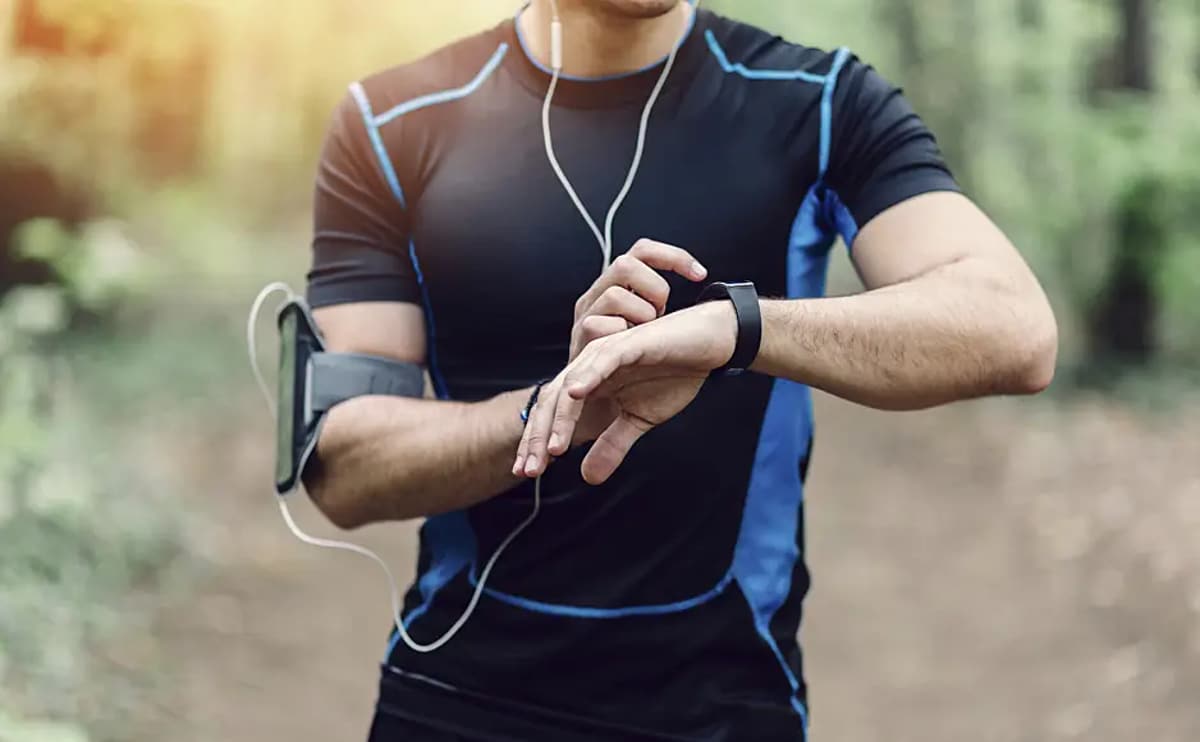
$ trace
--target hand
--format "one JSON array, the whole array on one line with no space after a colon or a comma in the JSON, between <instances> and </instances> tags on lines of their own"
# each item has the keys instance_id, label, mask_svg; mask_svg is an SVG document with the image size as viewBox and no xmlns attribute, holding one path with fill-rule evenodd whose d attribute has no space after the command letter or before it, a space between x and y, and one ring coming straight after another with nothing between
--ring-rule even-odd
<instances>
[{"instance_id":1,"label":"hand","mask_svg":"<svg viewBox=\"0 0 1200 742\"><path fill-rule=\"evenodd\" d=\"M642 238L625 254L618 257L577 301L571 339L569 360L573 361L590 342L656 319L665 313L670 291L669 283L658 271L673 272L694 282L703 281L708 272L687 250Z\"/></svg>"},{"instance_id":2,"label":"hand","mask_svg":"<svg viewBox=\"0 0 1200 742\"><path fill-rule=\"evenodd\" d=\"M598 400L608 400L613 406L615 418L599 435L582 463L581 474L589 484L602 484L615 472L633 446L646 432L677 415L694 399L711 371L724 365L733 354L737 338L737 319L732 304L724 300L694 307L590 343L558 377L544 387L525 430L514 466L514 474L536 477L543 473L551 457L566 452L586 407Z\"/></svg>"},{"instance_id":3,"label":"hand","mask_svg":"<svg viewBox=\"0 0 1200 742\"><path fill-rule=\"evenodd\" d=\"M665 313L671 286L659 271L675 273L695 282L702 281L707 275L707 270L685 249L642 238L625 254L618 257L577 301L571 336L569 361L573 361L589 343L655 319ZM582 411L572 442L577 445L594 440L615 418L617 412L609 400L597 398ZM514 474L521 474L514 467Z\"/></svg>"}]
</instances>

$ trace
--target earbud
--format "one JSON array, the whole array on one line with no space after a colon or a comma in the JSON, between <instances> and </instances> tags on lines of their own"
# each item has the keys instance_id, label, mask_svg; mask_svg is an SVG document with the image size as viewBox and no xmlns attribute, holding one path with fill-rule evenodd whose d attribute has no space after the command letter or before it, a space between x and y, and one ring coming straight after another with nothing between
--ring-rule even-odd
<instances>
[{"instance_id":1,"label":"earbud","mask_svg":"<svg viewBox=\"0 0 1200 742\"><path fill-rule=\"evenodd\" d=\"M560 18L557 0L550 0L552 20L550 28L551 50L551 70L557 74L561 73L564 63L563 25Z\"/></svg>"},{"instance_id":2,"label":"earbud","mask_svg":"<svg viewBox=\"0 0 1200 742\"><path fill-rule=\"evenodd\" d=\"M561 22L556 16L551 24L551 66L554 72L561 73L564 64L563 59L563 28Z\"/></svg>"}]
</instances>

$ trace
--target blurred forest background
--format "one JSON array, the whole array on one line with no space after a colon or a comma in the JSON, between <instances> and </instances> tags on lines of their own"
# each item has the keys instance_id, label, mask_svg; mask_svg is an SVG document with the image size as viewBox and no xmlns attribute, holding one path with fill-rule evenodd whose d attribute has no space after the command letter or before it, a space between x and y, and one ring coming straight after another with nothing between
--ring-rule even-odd
<instances>
[{"instance_id":1,"label":"blurred forest background","mask_svg":"<svg viewBox=\"0 0 1200 742\"><path fill-rule=\"evenodd\" d=\"M307 263L308 199L320 136L348 82L512 15L514 1L319 0L281 5L215 0L0 0L0 741L362 738L387 621L383 587L366 565L302 552L279 527L269 491L270 423L253 398L240 340L248 302L267 279L300 283ZM1062 366L1053 393L1037 400L995 400L913 415L879 416L824 398L809 520L815 588L805 627L818 736L838 740L1131 740L1195 742L1200 736L1200 299L1200 7L1192 0L714 0L709 6L818 47L848 45L905 89L935 132L961 181L1016 241L1051 291L1062 328ZM411 570L411 526L362 533ZM853 288L844 257L835 286Z\"/></svg>"}]
</instances>

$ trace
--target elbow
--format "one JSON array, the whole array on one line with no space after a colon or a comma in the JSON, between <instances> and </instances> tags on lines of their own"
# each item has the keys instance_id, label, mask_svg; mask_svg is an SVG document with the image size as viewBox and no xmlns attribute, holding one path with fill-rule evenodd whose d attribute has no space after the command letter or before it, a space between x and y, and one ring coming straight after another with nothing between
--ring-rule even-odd
<instances>
[{"instance_id":1,"label":"elbow","mask_svg":"<svg viewBox=\"0 0 1200 742\"><path fill-rule=\"evenodd\" d=\"M353 498L335 488L328 477L319 474L306 479L305 488L312 502L330 523L342 531L353 531L370 524L371 520L367 516L364 508L357 504Z\"/></svg>"},{"instance_id":2,"label":"elbow","mask_svg":"<svg viewBox=\"0 0 1200 742\"><path fill-rule=\"evenodd\" d=\"M1013 345L1017 350L1013 356L1014 364L1010 378L1012 387L1009 392L1021 395L1035 395L1043 392L1050 387L1055 375L1059 344L1057 323L1048 305L1035 322L1030 322L1013 341Z\"/></svg>"},{"instance_id":3,"label":"elbow","mask_svg":"<svg viewBox=\"0 0 1200 742\"><path fill-rule=\"evenodd\" d=\"M370 524L371 520L363 516L355 509L342 506L320 507L321 511L329 521L339 530L347 532L357 530Z\"/></svg>"}]
</instances>

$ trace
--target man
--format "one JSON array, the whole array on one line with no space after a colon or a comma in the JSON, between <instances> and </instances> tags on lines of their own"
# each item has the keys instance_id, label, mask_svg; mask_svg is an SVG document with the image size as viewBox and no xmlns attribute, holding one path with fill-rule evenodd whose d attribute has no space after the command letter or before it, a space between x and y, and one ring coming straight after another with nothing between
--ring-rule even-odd
<instances>
[{"instance_id":1,"label":"man","mask_svg":"<svg viewBox=\"0 0 1200 742\"><path fill-rule=\"evenodd\" d=\"M547 162L539 124L552 56L550 0L535 0L512 21L354 85L334 117L316 183L314 260L308 294L330 348L427 364L438 399L361 398L335 408L326 423L308 490L324 513L341 528L423 517L418 580L407 596L403 621L419 642L441 636L464 610L488 556L530 512L538 476L543 511L500 559L474 615L444 649L421 655L392 638L385 657L372 740L802 740L809 711L796 638L806 588L802 490L812 442L810 386L880 409L916 409L983 395L1036 393L1051 383L1056 353L1056 324L1039 284L1004 235L959 191L930 134L895 88L850 54L803 47L677 0L558 0L567 44L551 116L558 155L590 214L602 215L623 185L643 108L673 48L678 52L649 125L644 161L614 227L615 261L606 270L596 241ZM735 353L742 328L730 301L695 303L706 283L753 281L763 333L749 374L709 379ZM822 298L827 255L840 234L867 289L854 297Z\"/></svg>"}]
</instances>

